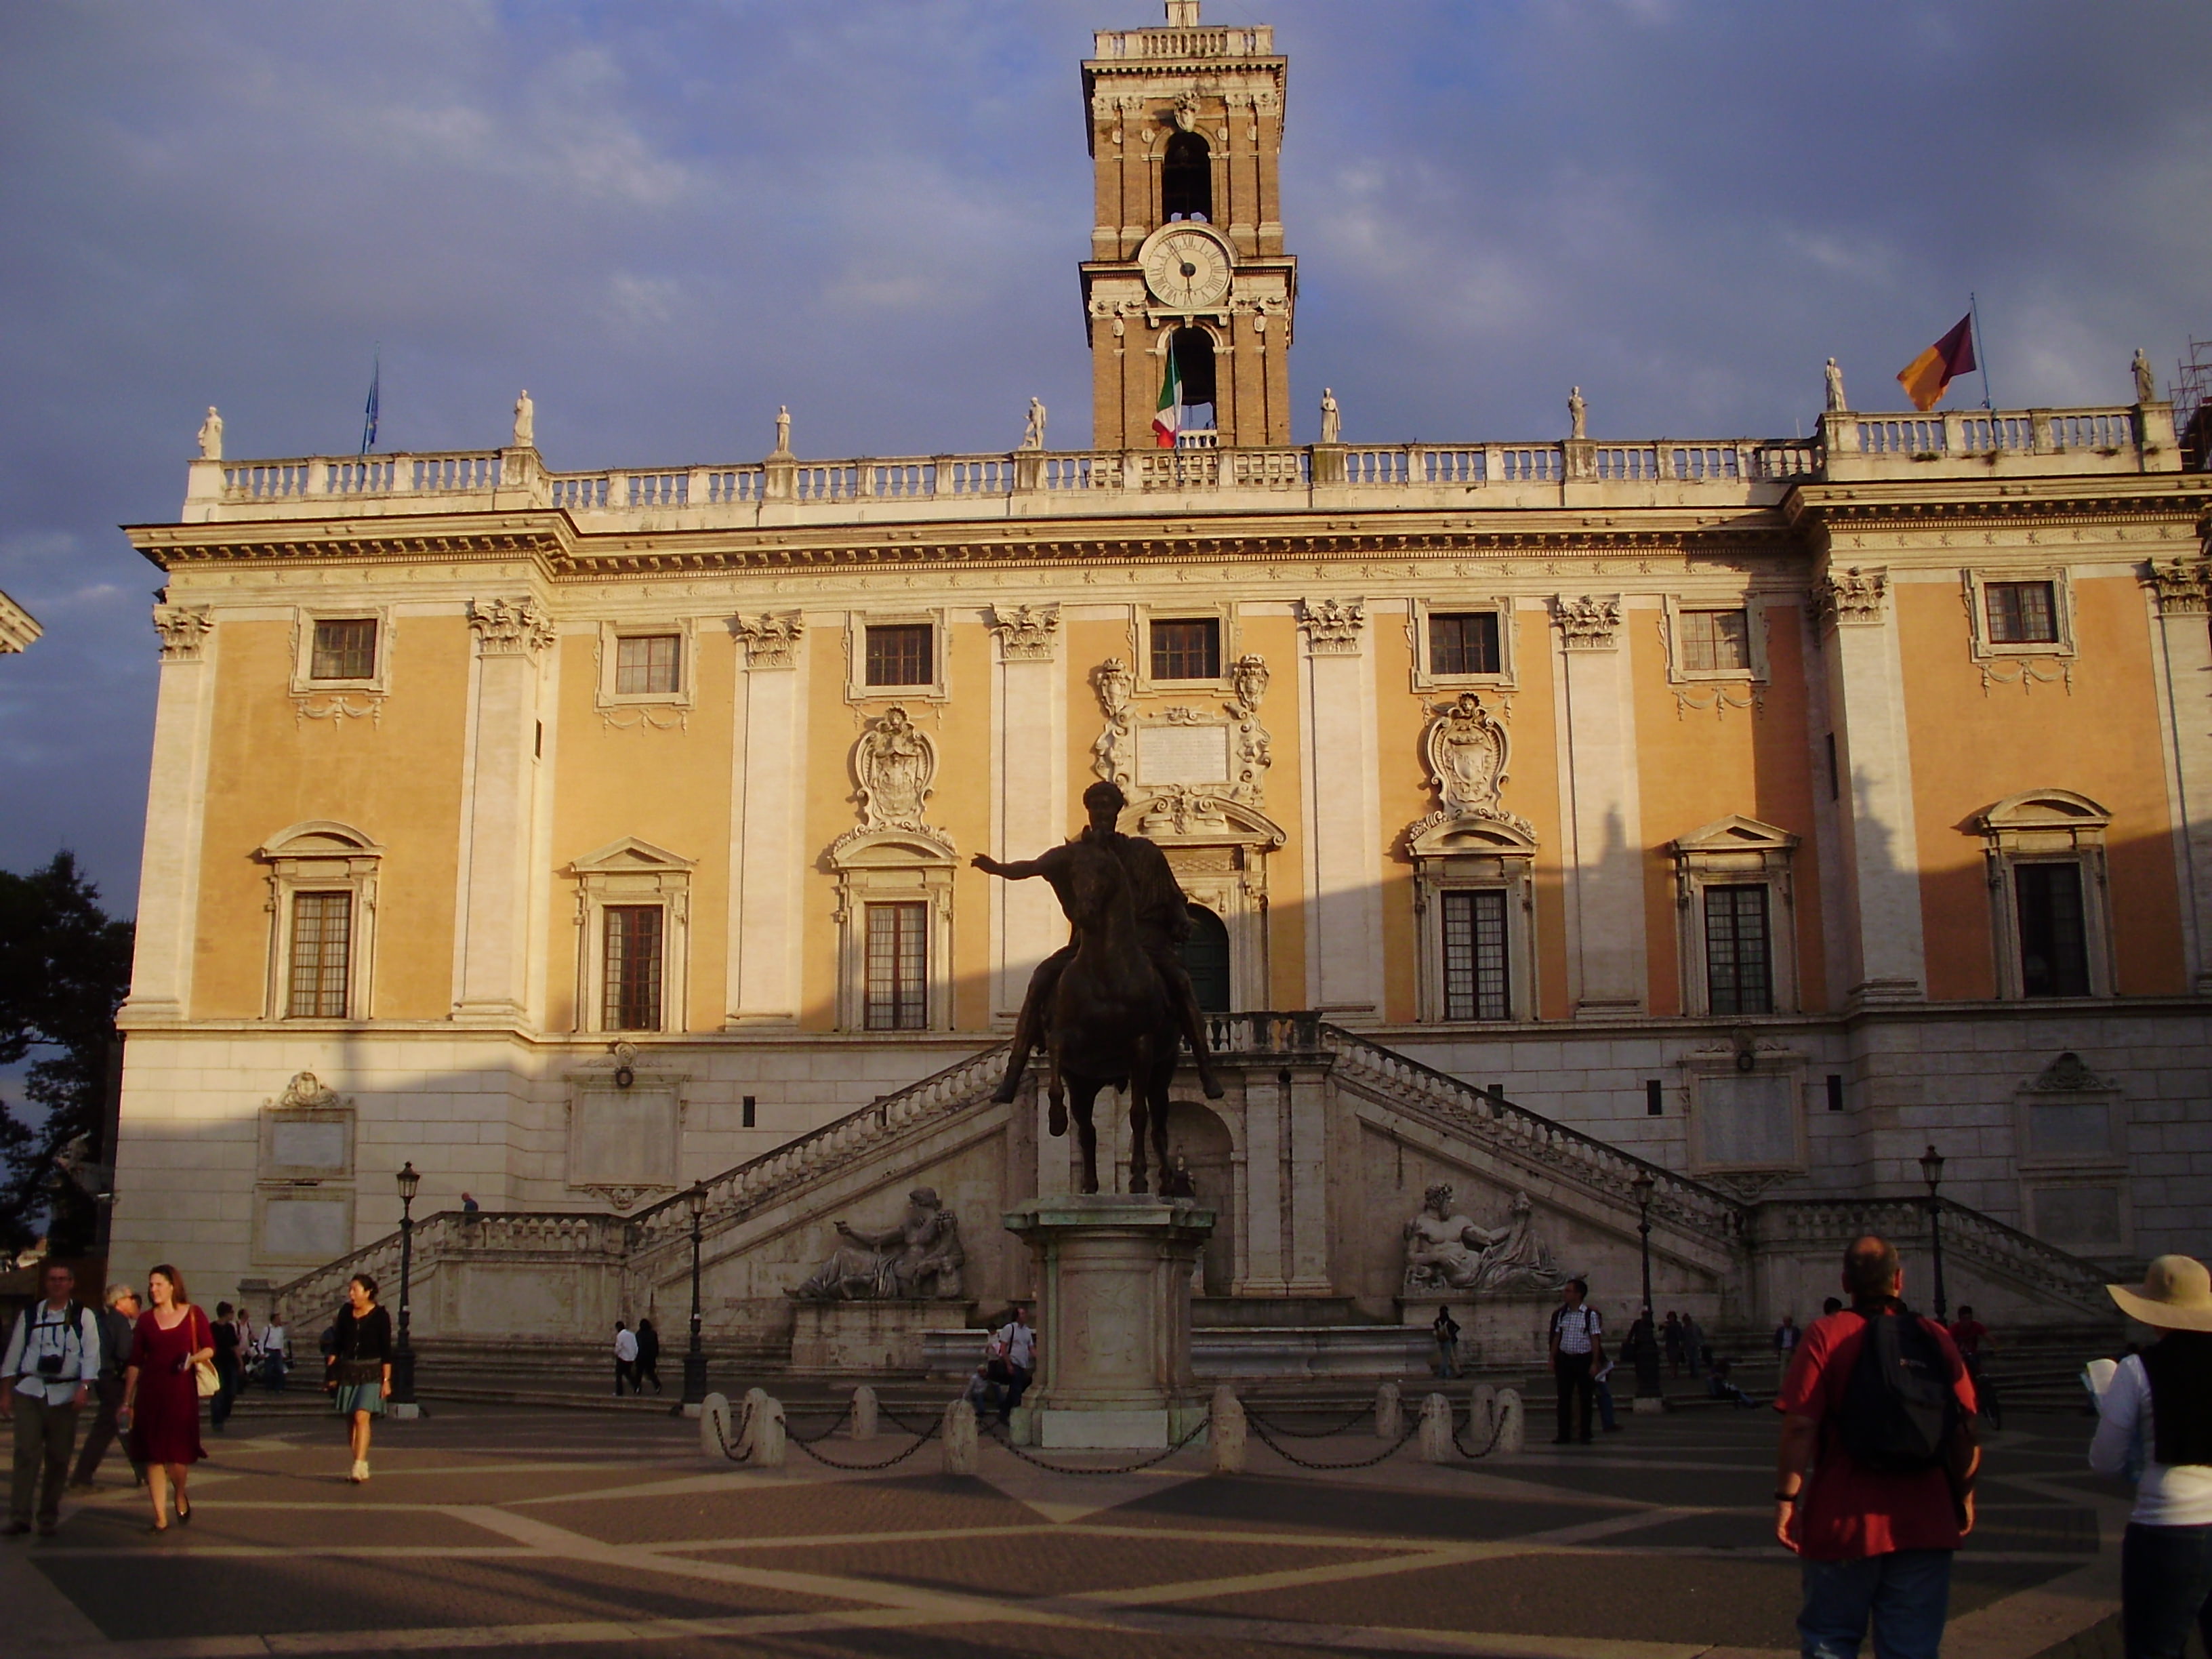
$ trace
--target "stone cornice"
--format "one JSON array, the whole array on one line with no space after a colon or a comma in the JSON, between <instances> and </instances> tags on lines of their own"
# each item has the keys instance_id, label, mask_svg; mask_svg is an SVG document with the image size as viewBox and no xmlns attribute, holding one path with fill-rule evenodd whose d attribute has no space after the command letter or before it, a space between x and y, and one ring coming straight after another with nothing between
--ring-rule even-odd
<instances>
[{"instance_id":1,"label":"stone cornice","mask_svg":"<svg viewBox=\"0 0 2212 1659\"><path fill-rule=\"evenodd\" d=\"M316 562L337 559L394 562L503 561L528 556L550 574L562 549L577 540L573 524L563 513L549 512L520 515L510 514L428 515L401 520L330 520L124 526L125 532L140 553L164 571L199 563Z\"/></svg>"},{"instance_id":2,"label":"stone cornice","mask_svg":"<svg viewBox=\"0 0 2212 1659\"><path fill-rule=\"evenodd\" d=\"M1796 485L1782 502L1782 517L1800 532L1819 526L1899 526L1950 522L1996 522L2026 525L2118 523L2148 517L2200 517L2212 512L2212 474L2156 474L2052 477L1947 484L1939 490L1903 481Z\"/></svg>"}]
</instances>

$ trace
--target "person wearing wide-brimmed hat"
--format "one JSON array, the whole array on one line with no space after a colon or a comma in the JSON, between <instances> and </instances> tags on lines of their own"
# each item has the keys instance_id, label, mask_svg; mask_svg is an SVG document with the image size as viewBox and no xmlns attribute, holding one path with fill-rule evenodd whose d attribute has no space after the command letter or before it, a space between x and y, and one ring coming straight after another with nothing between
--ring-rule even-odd
<instances>
[{"instance_id":1,"label":"person wearing wide-brimmed hat","mask_svg":"<svg viewBox=\"0 0 2212 1659\"><path fill-rule=\"evenodd\" d=\"M2126 1316L2161 1333L2157 1340L2122 1361L2098 1402L2101 1419L2088 1455L2091 1467L2102 1474L2119 1474L2139 1434L2149 1451L2122 1547L2123 1643L2127 1659L2180 1659L2192 1623L2212 1652L2212 1276L2203 1264L2185 1255L2164 1255L2151 1261L2141 1287L2106 1287Z\"/></svg>"}]
</instances>

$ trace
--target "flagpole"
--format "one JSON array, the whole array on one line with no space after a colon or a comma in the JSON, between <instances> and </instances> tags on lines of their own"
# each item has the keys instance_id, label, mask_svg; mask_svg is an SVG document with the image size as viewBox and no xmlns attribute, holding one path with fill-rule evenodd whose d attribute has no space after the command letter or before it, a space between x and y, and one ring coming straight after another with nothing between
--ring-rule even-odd
<instances>
[{"instance_id":1,"label":"flagpole","mask_svg":"<svg viewBox=\"0 0 2212 1659\"><path fill-rule=\"evenodd\" d=\"M364 458L375 443L380 414L380 342L375 345L373 363L372 386L364 413L364 423L359 454Z\"/></svg>"},{"instance_id":2,"label":"flagpole","mask_svg":"<svg viewBox=\"0 0 2212 1659\"><path fill-rule=\"evenodd\" d=\"M1984 382L1984 407L1985 410L1993 410L1987 365L1987 356L1985 339L1978 318L1978 299L1974 292L1970 290L1970 314L1973 320L1978 360Z\"/></svg>"}]
</instances>

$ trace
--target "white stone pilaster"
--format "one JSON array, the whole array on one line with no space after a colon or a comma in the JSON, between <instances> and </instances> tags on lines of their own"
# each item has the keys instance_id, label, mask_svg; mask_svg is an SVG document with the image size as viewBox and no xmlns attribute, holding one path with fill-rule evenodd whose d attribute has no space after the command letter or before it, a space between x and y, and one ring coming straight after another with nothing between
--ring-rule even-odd
<instances>
[{"instance_id":1,"label":"white stone pilaster","mask_svg":"<svg viewBox=\"0 0 2212 1659\"><path fill-rule=\"evenodd\" d=\"M731 1025L796 1025L802 996L801 945L804 884L798 873L809 863L804 850L805 706L799 690L805 630L798 612L737 619L745 657L732 803L732 921L726 981Z\"/></svg>"},{"instance_id":2,"label":"white stone pilaster","mask_svg":"<svg viewBox=\"0 0 2212 1659\"><path fill-rule=\"evenodd\" d=\"M179 1019L189 1015L210 744L215 696L214 625L210 610L163 603L154 609L154 623L161 641L161 659L142 861L131 993L121 1015L126 1025L132 1017Z\"/></svg>"},{"instance_id":3,"label":"white stone pilaster","mask_svg":"<svg viewBox=\"0 0 2212 1659\"><path fill-rule=\"evenodd\" d=\"M554 626L541 609L528 599L472 602L469 621L476 645L465 767L454 1012L460 1019L518 1020L526 1017L529 992L537 790L534 774L540 655L555 640Z\"/></svg>"},{"instance_id":4,"label":"white stone pilaster","mask_svg":"<svg viewBox=\"0 0 2212 1659\"><path fill-rule=\"evenodd\" d=\"M2191 984L2199 994L2212 989L2212 629L2208 629L2207 566L2198 562L2152 562L2149 599L2153 608L2159 711L2163 740L2185 950Z\"/></svg>"},{"instance_id":5,"label":"white stone pilaster","mask_svg":"<svg viewBox=\"0 0 2212 1659\"><path fill-rule=\"evenodd\" d=\"M1330 629L1315 623L1323 609L1310 600L1304 609L1307 639L1300 678L1302 787L1305 832L1306 1006L1346 1023L1374 1022L1381 1017L1384 981L1381 895L1383 850L1376 741L1376 690L1372 657L1364 649L1364 613L1354 605L1348 625L1339 606Z\"/></svg>"},{"instance_id":6,"label":"white stone pilaster","mask_svg":"<svg viewBox=\"0 0 2212 1659\"><path fill-rule=\"evenodd\" d=\"M1562 640L1558 684L1570 848L1565 862L1571 1000L1577 1014L1633 1013L1649 1006L1642 838L1630 655L1620 638L1623 605L1620 597L1559 599L1554 614Z\"/></svg>"},{"instance_id":7,"label":"white stone pilaster","mask_svg":"<svg viewBox=\"0 0 2212 1659\"><path fill-rule=\"evenodd\" d=\"M1285 1289L1289 1294L1325 1296L1331 1292L1328 1199L1327 1079L1322 1072L1294 1070L1287 1090L1289 1208L1291 1223Z\"/></svg>"},{"instance_id":8,"label":"white stone pilaster","mask_svg":"<svg viewBox=\"0 0 2212 1659\"><path fill-rule=\"evenodd\" d=\"M1244 1197L1238 1242L1243 1258L1235 1294L1272 1296L1283 1294L1287 1276L1284 1247L1287 1194L1284 1192L1283 1169L1289 1091L1255 1073L1248 1075L1245 1088L1244 1146Z\"/></svg>"},{"instance_id":9,"label":"white stone pilaster","mask_svg":"<svg viewBox=\"0 0 2212 1659\"><path fill-rule=\"evenodd\" d=\"M999 646L994 683L992 771L994 857L1010 862L1032 859L1066 839L1073 807L1068 797L1066 687L1057 647L1058 606L994 608L991 623ZM1067 941L1067 926L1048 884L1036 881L992 882L993 1015L1008 1024L1018 1014L1035 965Z\"/></svg>"},{"instance_id":10,"label":"white stone pilaster","mask_svg":"<svg viewBox=\"0 0 2212 1659\"><path fill-rule=\"evenodd\" d=\"M1844 861L1850 880L1848 1000L1854 1003L1921 1000L1925 994L1924 941L1908 730L1903 694L1901 654L1886 572L1853 570L1824 578L1818 596L1825 616L1830 705L1837 734Z\"/></svg>"}]
</instances>

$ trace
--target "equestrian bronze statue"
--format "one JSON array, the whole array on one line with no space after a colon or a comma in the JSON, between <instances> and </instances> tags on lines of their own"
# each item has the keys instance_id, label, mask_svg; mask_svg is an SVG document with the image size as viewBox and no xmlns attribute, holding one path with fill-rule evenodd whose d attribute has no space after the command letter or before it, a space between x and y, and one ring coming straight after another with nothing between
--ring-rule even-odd
<instances>
[{"instance_id":1,"label":"equestrian bronze statue","mask_svg":"<svg viewBox=\"0 0 2212 1659\"><path fill-rule=\"evenodd\" d=\"M1130 1191L1149 1192L1145 1132L1149 1126L1158 1164L1165 1170L1167 1101L1180 1047L1188 1042L1205 1095L1218 1099L1223 1091L1212 1070L1202 1016L1176 946L1189 930L1188 903L1162 852L1147 839L1121 835L1115 826L1126 800L1116 785L1102 781L1083 796L1091 822L1077 839L1030 860L1009 864L978 854L975 866L1009 880L1042 877L1052 887L1072 925L1072 942L1038 964L1017 1024L1009 1064L994 1100L1014 1099L1030 1053L1042 1045L1048 1060L1048 1131L1065 1134L1071 1099L1084 1158L1085 1193L1098 1190L1092 1107L1101 1088L1130 1086L1133 1130Z\"/></svg>"}]
</instances>

